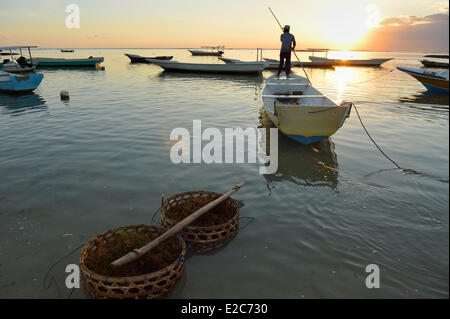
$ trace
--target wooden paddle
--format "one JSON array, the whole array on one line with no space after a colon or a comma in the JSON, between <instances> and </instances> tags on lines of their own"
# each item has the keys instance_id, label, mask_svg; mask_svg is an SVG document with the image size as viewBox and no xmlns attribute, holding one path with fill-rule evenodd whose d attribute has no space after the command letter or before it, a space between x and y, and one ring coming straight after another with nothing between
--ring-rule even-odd
<instances>
[{"instance_id":1,"label":"wooden paddle","mask_svg":"<svg viewBox=\"0 0 450 319\"><path fill-rule=\"evenodd\" d=\"M154 240L145 246L134 250L123 256L117 260L111 263L111 267L117 267L122 266L131 262L139 258L149 252L154 248L164 241L180 232L201 216L227 199L243 187L245 183L242 182L234 187L228 192L219 198L201 208L186 218L175 225L170 229L159 237Z\"/></svg>"}]
</instances>

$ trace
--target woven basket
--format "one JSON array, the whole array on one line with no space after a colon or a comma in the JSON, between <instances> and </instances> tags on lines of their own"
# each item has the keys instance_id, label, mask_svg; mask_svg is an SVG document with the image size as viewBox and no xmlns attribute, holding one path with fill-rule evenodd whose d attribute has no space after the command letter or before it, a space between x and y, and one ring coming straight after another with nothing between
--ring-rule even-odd
<instances>
[{"instance_id":1,"label":"woven basket","mask_svg":"<svg viewBox=\"0 0 450 319\"><path fill-rule=\"evenodd\" d=\"M232 207L235 212L234 216L225 223L220 225L203 227L199 226L191 226L187 227L182 231L183 237L191 246L193 248L201 249L206 248L216 248L227 242L237 234L239 227L239 204L233 199L228 197L227 201L230 201ZM163 203L161 210L161 222L164 228L169 228L177 224L166 215L169 209L185 204L185 202L197 197L204 197L213 200L223 195L218 193L203 191L194 191L174 195L166 199Z\"/></svg>"},{"instance_id":2,"label":"woven basket","mask_svg":"<svg viewBox=\"0 0 450 319\"><path fill-rule=\"evenodd\" d=\"M89 270L85 264L90 251L97 248L96 241L92 240L85 246L81 254L80 262L83 278L83 283L84 287L91 298L108 299L158 299L166 296L173 287L178 279L181 277L184 269L184 260L186 253L186 244L181 235L176 238L182 248L179 257L170 265L164 269L149 274L133 277L107 277L96 274ZM159 235L164 233L164 229L160 227L141 225L139 226L127 226L109 230L104 233L97 236L96 240L109 241L115 234L130 231L138 231L153 232Z\"/></svg>"}]
</instances>

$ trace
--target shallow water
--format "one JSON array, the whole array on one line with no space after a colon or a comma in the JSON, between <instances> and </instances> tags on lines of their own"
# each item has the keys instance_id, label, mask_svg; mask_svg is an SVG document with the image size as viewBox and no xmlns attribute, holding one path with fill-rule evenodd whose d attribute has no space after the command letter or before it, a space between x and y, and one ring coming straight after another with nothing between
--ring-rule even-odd
<instances>
[{"instance_id":1,"label":"shallow water","mask_svg":"<svg viewBox=\"0 0 450 319\"><path fill-rule=\"evenodd\" d=\"M170 74L153 65L131 65L123 53L147 55L174 55L176 60L221 63L212 57L190 57L186 50L109 50L91 49L63 55L58 50L37 50L34 55L73 57L104 56L106 70L42 70L45 79L34 94L16 97L0 93L0 297L54 298L67 296L70 292L64 288L65 265L79 261L79 249L53 267L49 273L57 281L44 290L44 278L54 263L99 233L117 226L150 223L163 193L168 195L191 190L226 191L241 180L248 184L234 197L245 202L240 215L255 218L241 220L242 230L233 241L213 255L192 257L187 260L185 273L170 298L448 298L449 250L448 224L449 188L449 119L448 96L430 97L420 83L395 69L397 65L418 67L423 53L350 53L355 57L396 57L380 68L307 69L315 87L335 99L355 102L368 130L385 152L403 167L414 170L421 174L392 170L393 165L381 155L364 133L355 112L336 135L314 148L300 145L279 135L279 171L273 176L261 176L255 164L222 165L190 164L174 165L170 160L170 132L179 126L192 131L192 120L201 119L204 128L250 127L271 126L261 109L260 94L270 71L260 77L240 76ZM381 267L381 289L371 291L365 287L365 267L375 263ZM228 50L225 56L245 60L256 60L256 50ZM70 102L62 102L59 97L60 90L69 90ZM71 298L85 298L84 291L76 290ZM265 51L264 56L276 58L277 51Z\"/></svg>"}]
</instances>

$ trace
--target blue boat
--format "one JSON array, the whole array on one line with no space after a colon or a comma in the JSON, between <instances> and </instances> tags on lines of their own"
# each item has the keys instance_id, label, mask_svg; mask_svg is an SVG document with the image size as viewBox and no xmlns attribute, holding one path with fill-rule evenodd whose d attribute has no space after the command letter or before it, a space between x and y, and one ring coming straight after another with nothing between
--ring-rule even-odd
<instances>
[{"instance_id":1,"label":"blue boat","mask_svg":"<svg viewBox=\"0 0 450 319\"><path fill-rule=\"evenodd\" d=\"M424 70L398 66L397 69L408 74L420 82L421 82L424 87L430 92L444 94L449 94L449 75L448 71L437 72L428 70Z\"/></svg>"},{"instance_id":2,"label":"blue boat","mask_svg":"<svg viewBox=\"0 0 450 319\"><path fill-rule=\"evenodd\" d=\"M35 73L24 75L14 74L2 71L0 71L0 92L21 93L31 92L37 88L43 79L43 75Z\"/></svg>"}]
</instances>

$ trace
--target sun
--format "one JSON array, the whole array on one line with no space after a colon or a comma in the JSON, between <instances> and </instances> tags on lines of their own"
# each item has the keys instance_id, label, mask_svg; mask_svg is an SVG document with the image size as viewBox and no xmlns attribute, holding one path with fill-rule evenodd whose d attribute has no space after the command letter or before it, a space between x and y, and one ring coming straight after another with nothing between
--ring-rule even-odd
<instances>
[{"instance_id":1,"label":"sun","mask_svg":"<svg viewBox=\"0 0 450 319\"><path fill-rule=\"evenodd\" d=\"M357 43L361 41L368 32L370 28L368 24L369 17L366 7L353 3L353 5L348 3L346 4L332 3L323 8L321 20L318 30L316 32L325 43L328 43L329 47L337 49L352 49Z\"/></svg>"}]
</instances>

